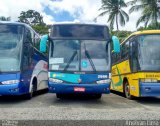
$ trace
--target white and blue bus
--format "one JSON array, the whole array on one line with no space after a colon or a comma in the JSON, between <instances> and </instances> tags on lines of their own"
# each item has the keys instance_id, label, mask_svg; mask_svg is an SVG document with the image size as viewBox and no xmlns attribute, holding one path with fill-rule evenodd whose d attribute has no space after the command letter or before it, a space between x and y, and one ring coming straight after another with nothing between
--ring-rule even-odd
<instances>
[{"instance_id":1,"label":"white and blue bus","mask_svg":"<svg viewBox=\"0 0 160 126\"><path fill-rule=\"evenodd\" d=\"M41 40L40 49L42 52L46 52L47 46L49 50L49 74L48 72L49 80L49 93L56 93L57 98L62 98L65 94L76 93L89 94L94 95L95 98L101 98L101 95L104 93L108 94L110 92L111 72L111 43L113 38L114 51L119 53L120 47L118 38L116 36L110 37L109 31L108 27L104 25L90 24L77 24L71 23L65 24L55 24L51 27L51 31L50 35L44 35ZM47 45L48 42L48 47Z\"/></svg>"},{"instance_id":2,"label":"white and blue bus","mask_svg":"<svg viewBox=\"0 0 160 126\"><path fill-rule=\"evenodd\" d=\"M38 50L38 45L40 41L40 36L29 26L25 24L16 22L0 22L0 95L23 95L23 94L28 98L30 99L35 91L48 88L48 83L47 85L48 79L48 67L47 60L48 58L40 52Z\"/></svg>"}]
</instances>

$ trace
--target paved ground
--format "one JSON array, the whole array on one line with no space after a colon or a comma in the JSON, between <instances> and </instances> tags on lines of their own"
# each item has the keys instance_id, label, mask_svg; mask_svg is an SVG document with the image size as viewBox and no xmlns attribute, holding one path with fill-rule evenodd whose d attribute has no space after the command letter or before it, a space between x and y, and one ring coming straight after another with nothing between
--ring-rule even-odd
<instances>
[{"instance_id":1,"label":"paved ground","mask_svg":"<svg viewBox=\"0 0 160 126\"><path fill-rule=\"evenodd\" d=\"M145 98L137 99L133 101L126 99L125 98L121 96L116 94L104 95L103 96L101 100L97 100L90 98L86 98L79 97L62 99L62 100L56 98L55 94L44 93L40 93L42 94L37 95L30 100L24 100L20 97L1 97L0 95L0 120L56 120L54 119L63 120L114 120L112 119L117 120L144 119L151 119L155 120L156 119L160 119L160 98Z\"/></svg>"}]
</instances>

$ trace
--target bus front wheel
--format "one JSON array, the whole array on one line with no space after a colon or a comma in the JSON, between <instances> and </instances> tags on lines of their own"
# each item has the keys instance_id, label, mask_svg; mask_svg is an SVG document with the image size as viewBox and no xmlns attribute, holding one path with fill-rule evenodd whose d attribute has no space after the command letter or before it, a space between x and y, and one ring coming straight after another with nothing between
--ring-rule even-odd
<instances>
[{"instance_id":1,"label":"bus front wheel","mask_svg":"<svg viewBox=\"0 0 160 126\"><path fill-rule=\"evenodd\" d=\"M103 94L95 94L94 97L96 99L101 99L102 95Z\"/></svg>"},{"instance_id":2,"label":"bus front wheel","mask_svg":"<svg viewBox=\"0 0 160 126\"><path fill-rule=\"evenodd\" d=\"M37 84L35 83L31 85L31 91L27 94L25 96L26 99L29 100L33 97L33 93L37 91Z\"/></svg>"},{"instance_id":3,"label":"bus front wheel","mask_svg":"<svg viewBox=\"0 0 160 126\"><path fill-rule=\"evenodd\" d=\"M62 99L64 96L64 94L56 94L56 96L57 98Z\"/></svg>"},{"instance_id":4,"label":"bus front wheel","mask_svg":"<svg viewBox=\"0 0 160 126\"><path fill-rule=\"evenodd\" d=\"M130 93L130 87L127 81L124 86L124 91L125 97L131 100L133 99L133 97Z\"/></svg>"},{"instance_id":5,"label":"bus front wheel","mask_svg":"<svg viewBox=\"0 0 160 126\"><path fill-rule=\"evenodd\" d=\"M34 88L32 84L31 91L25 95L25 99L30 100L33 96Z\"/></svg>"}]
</instances>

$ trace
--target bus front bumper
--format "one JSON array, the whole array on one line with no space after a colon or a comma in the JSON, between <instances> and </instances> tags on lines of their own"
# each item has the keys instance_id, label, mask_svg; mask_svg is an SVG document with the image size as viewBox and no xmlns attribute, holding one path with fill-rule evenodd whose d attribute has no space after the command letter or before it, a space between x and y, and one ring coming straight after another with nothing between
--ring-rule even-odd
<instances>
[{"instance_id":1,"label":"bus front bumper","mask_svg":"<svg viewBox=\"0 0 160 126\"><path fill-rule=\"evenodd\" d=\"M20 95L21 94L19 90L19 84L18 83L16 84L10 84L6 85L8 84L4 85L0 85L0 95Z\"/></svg>"},{"instance_id":2,"label":"bus front bumper","mask_svg":"<svg viewBox=\"0 0 160 126\"><path fill-rule=\"evenodd\" d=\"M160 83L140 83L140 96L145 97L156 97L160 96Z\"/></svg>"},{"instance_id":3,"label":"bus front bumper","mask_svg":"<svg viewBox=\"0 0 160 126\"><path fill-rule=\"evenodd\" d=\"M110 92L110 84L61 84L49 82L49 92L52 93L66 94L73 93L77 93L92 94L109 94Z\"/></svg>"}]
</instances>

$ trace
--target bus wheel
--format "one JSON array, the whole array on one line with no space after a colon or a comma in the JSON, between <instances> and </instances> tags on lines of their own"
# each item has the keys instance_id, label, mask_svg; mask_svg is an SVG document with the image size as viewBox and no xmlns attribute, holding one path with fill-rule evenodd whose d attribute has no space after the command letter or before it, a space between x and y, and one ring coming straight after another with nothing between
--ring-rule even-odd
<instances>
[{"instance_id":1,"label":"bus wheel","mask_svg":"<svg viewBox=\"0 0 160 126\"><path fill-rule=\"evenodd\" d=\"M56 97L60 99L64 97L64 95L62 94L56 94Z\"/></svg>"},{"instance_id":2,"label":"bus wheel","mask_svg":"<svg viewBox=\"0 0 160 126\"><path fill-rule=\"evenodd\" d=\"M34 89L34 87L32 83L31 92L27 93L25 96L26 99L29 100L33 97Z\"/></svg>"},{"instance_id":3,"label":"bus wheel","mask_svg":"<svg viewBox=\"0 0 160 126\"><path fill-rule=\"evenodd\" d=\"M103 94L95 94L94 97L96 99L101 99L102 95Z\"/></svg>"},{"instance_id":4,"label":"bus wheel","mask_svg":"<svg viewBox=\"0 0 160 126\"><path fill-rule=\"evenodd\" d=\"M133 99L133 97L130 93L130 87L127 81L124 86L124 91L125 97L131 100Z\"/></svg>"}]
</instances>

